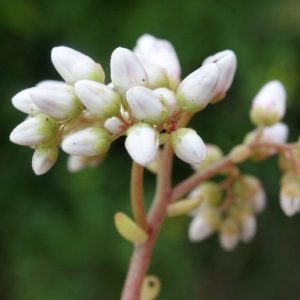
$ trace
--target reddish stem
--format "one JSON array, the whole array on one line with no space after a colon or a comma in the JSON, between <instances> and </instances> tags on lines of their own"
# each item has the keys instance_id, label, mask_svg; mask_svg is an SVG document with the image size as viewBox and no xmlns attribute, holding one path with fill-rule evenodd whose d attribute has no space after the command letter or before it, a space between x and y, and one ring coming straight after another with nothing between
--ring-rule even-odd
<instances>
[{"instance_id":1,"label":"reddish stem","mask_svg":"<svg viewBox=\"0 0 300 300\"><path fill-rule=\"evenodd\" d=\"M135 248L131 260L121 298L121 300L139 300L141 288L144 278L149 266L154 245L158 234L166 214L166 208L170 201L171 179L172 160L173 156L173 149L168 141L159 157L159 162L160 166L158 176L157 174L156 193L148 217L149 231L148 229L149 236L148 240L144 244L135 246Z\"/></svg>"},{"instance_id":2,"label":"reddish stem","mask_svg":"<svg viewBox=\"0 0 300 300\"><path fill-rule=\"evenodd\" d=\"M148 224L146 219L146 215L144 206L143 187L143 177L144 167L133 161L131 175L131 204L134 217L134 218L136 222L144 231L148 232Z\"/></svg>"}]
</instances>

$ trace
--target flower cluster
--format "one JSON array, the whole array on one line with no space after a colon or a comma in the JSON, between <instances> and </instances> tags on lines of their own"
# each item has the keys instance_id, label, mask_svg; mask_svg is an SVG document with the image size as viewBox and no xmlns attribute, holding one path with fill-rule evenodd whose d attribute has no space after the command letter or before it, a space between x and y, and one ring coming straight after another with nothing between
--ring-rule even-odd
<instances>
[{"instance_id":1,"label":"flower cluster","mask_svg":"<svg viewBox=\"0 0 300 300\"><path fill-rule=\"evenodd\" d=\"M139 38L133 51L120 47L114 50L111 57L110 70L111 83L104 84L105 76L102 67L89 57L70 48L61 46L52 49L51 58L54 66L64 81L44 81L31 88L22 91L12 98L12 103L17 109L29 115L24 122L17 126L10 135L11 141L17 144L36 148L31 162L34 172L39 175L48 171L57 159L59 146L71 156L68 162L68 169L75 172L86 166L91 166L100 162L109 149L112 142L121 136L126 134L125 146L132 160L145 167L154 161L160 144L170 140L176 155L186 163L197 164L203 162L206 156L206 148L200 136L192 128L180 128L180 119L184 113L193 113L203 110L209 102L216 102L224 97L232 82L236 67L236 57L232 51L227 50L207 58L201 67L180 81L180 66L174 47L167 41L157 39L147 33Z\"/></svg>"},{"instance_id":2,"label":"flower cluster","mask_svg":"<svg viewBox=\"0 0 300 300\"><path fill-rule=\"evenodd\" d=\"M257 162L265 159L277 153L279 154L279 167L284 172L280 184L280 205L283 211L287 216L291 216L300 211L300 158L299 143L291 144L286 144L289 129L284 123L280 122L285 113L286 92L282 84L278 81L271 81L264 86L254 98L250 114L251 119L256 128L245 136L243 144L232 149L229 156L233 164L218 173L227 177L223 183L203 182L190 193L187 199L181 203L193 203L189 210L194 209L190 214L193 218L189 228L189 239L194 242L203 240L215 232L219 232L219 240L222 247L229 251L234 249L240 241L247 243L254 237L256 230L256 214L262 212L266 203L266 198L264 190L259 180L253 176L240 174L239 170L235 164L243 161L248 158ZM202 171L220 159L223 155L221 150L216 145L207 145L207 158L204 164L191 165L196 172Z\"/></svg>"},{"instance_id":3,"label":"flower cluster","mask_svg":"<svg viewBox=\"0 0 300 300\"><path fill-rule=\"evenodd\" d=\"M226 175L227 179L221 183L210 181L203 182L188 194L188 199L198 199L198 204L190 214L193 218L189 228L189 239L193 242L200 241L210 236L215 232L219 232L219 237L220 245L227 251L233 250L237 245L239 241L246 243L250 242L254 236L256 231L256 214L262 212L265 206L266 199L264 190L260 182L256 177L249 175L241 175L236 167L231 166L220 171L220 175ZM220 159L223 155L220 149L214 145L207 145L208 152L206 164L191 166L197 171L204 170L216 161Z\"/></svg>"}]
</instances>

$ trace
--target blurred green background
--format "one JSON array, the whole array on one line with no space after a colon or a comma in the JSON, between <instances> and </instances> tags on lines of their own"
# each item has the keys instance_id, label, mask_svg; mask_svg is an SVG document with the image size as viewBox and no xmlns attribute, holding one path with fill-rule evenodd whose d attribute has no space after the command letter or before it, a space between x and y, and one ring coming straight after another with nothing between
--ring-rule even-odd
<instances>
[{"instance_id":1,"label":"blurred green background","mask_svg":"<svg viewBox=\"0 0 300 300\"><path fill-rule=\"evenodd\" d=\"M236 76L227 98L218 104L207 108L192 120L191 126L195 127L205 142L218 144L226 154L252 127L248 117L251 101L263 84L272 79L282 80L288 92L288 106L285 121L290 127L289 141L295 141L299 135L300 89L300 5L299 0L255 0L251 1L229 0L196 0L110 1L84 0L80 1L62 0L0 0L0 89L1 101L0 196L0 299L15 300L102 300L119 298L131 252L133 247L118 235L114 228L113 215L117 210L130 214L129 197L129 178L131 163L121 139L114 143L107 158L99 167L72 174L66 170L66 155L61 152L58 162L48 174L37 177L31 169L32 149L11 144L8 135L26 116L11 106L11 99L16 93L45 79L60 79L51 63L50 52L53 46L66 45L86 54L103 65L109 83L109 63L111 52L118 46L133 48L138 37L145 32L169 40L174 46L181 62L183 78L200 66L206 57L224 49L232 49L237 54L238 64ZM268 199L267 209L258 217L258 230L253 242L247 245L241 244L233 252L227 253L219 247L216 235L201 243L191 244L186 237L190 218L185 216L166 220L160 234L149 273L159 276L163 286L159 299L179 300L184 299L300 299L300 214L288 219L280 210L278 197L280 172L275 157L261 164L247 163L241 165L243 172L259 176L266 188ZM174 184L192 173L190 167L176 159L175 163ZM154 175L146 173L145 189L147 207L153 194Z\"/></svg>"}]
</instances>

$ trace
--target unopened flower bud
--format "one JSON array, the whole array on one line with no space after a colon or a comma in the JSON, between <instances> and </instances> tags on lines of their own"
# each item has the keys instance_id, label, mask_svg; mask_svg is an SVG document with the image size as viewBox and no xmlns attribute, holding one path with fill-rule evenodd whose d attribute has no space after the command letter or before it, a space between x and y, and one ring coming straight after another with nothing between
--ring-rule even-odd
<instances>
[{"instance_id":1,"label":"unopened flower bud","mask_svg":"<svg viewBox=\"0 0 300 300\"><path fill-rule=\"evenodd\" d=\"M144 68L147 74L148 78L148 82L147 87L151 89L156 89L154 88L169 86L169 82L168 77L166 71L162 68L140 57L138 57Z\"/></svg>"},{"instance_id":2,"label":"unopened flower bud","mask_svg":"<svg viewBox=\"0 0 300 300\"><path fill-rule=\"evenodd\" d=\"M214 55L209 57L204 60L203 65L210 63L214 63L219 67L220 71L220 79L214 96L210 103L215 103L223 99L226 95L226 93L230 87L231 86L236 69L237 61L236 56L234 52L230 50L226 50L219 52Z\"/></svg>"},{"instance_id":3,"label":"unopened flower bud","mask_svg":"<svg viewBox=\"0 0 300 300\"><path fill-rule=\"evenodd\" d=\"M63 46L52 48L51 56L52 62L54 66L63 79L69 84L73 85L80 80L87 79L103 83L105 78L104 72L100 64L98 64L93 60L89 57L77 51L70 48Z\"/></svg>"},{"instance_id":4,"label":"unopened flower bud","mask_svg":"<svg viewBox=\"0 0 300 300\"><path fill-rule=\"evenodd\" d=\"M209 144L205 144L206 148L206 152L207 152L205 161L203 163L199 164L194 164L190 166L196 171L200 171L205 169L223 157L223 153L221 149L218 146Z\"/></svg>"},{"instance_id":5,"label":"unopened flower bud","mask_svg":"<svg viewBox=\"0 0 300 300\"><path fill-rule=\"evenodd\" d=\"M241 221L241 226L240 237L241 241L245 243L249 243L253 238L255 236L256 230L256 219L254 215L252 214L244 214Z\"/></svg>"},{"instance_id":6,"label":"unopened flower bud","mask_svg":"<svg viewBox=\"0 0 300 300\"><path fill-rule=\"evenodd\" d=\"M177 100L181 108L185 111L190 113L194 113L203 110L211 100L216 90L219 80L220 74L220 70L216 64L211 63L203 66L198 69L185 78L180 84L177 90Z\"/></svg>"},{"instance_id":7,"label":"unopened flower bud","mask_svg":"<svg viewBox=\"0 0 300 300\"><path fill-rule=\"evenodd\" d=\"M121 212L119 212L115 214L114 219L115 225L117 230L122 237L131 242L137 244L141 244L145 242L148 238L148 234L142 229L132 220L126 215Z\"/></svg>"},{"instance_id":8,"label":"unopened flower bud","mask_svg":"<svg viewBox=\"0 0 300 300\"><path fill-rule=\"evenodd\" d=\"M77 95L87 109L101 119L106 119L114 116L120 112L121 102L118 94L110 88L103 84L94 81L88 80L81 80L76 82L74 86L76 95Z\"/></svg>"},{"instance_id":9,"label":"unopened flower bud","mask_svg":"<svg viewBox=\"0 0 300 300\"><path fill-rule=\"evenodd\" d=\"M32 167L36 175L41 175L49 171L56 161L58 157L58 149L56 145L43 146L43 145L37 147L32 158Z\"/></svg>"},{"instance_id":10,"label":"unopened flower bud","mask_svg":"<svg viewBox=\"0 0 300 300\"><path fill-rule=\"evenodd\" d=\"M252 204L255 211L255 212L259 213L262 212L265 207L266 201L266 196L263 188L259 179L253 176L249 175L244 175L234 182L233 186L233 190L235 197L245 200L249 200Z\"/></svg>"},{"instance_id":11,"label":"unopened flower bud","mask_svg":"<svg viewBox=\"0 0 300 300\"><path fill-rule=\"evenodd\" d=\"M229 156L232 162L236 164L244 161L250 156L251 152L250 148L246 145L237 145L230 151Z\"/></svg>"},{"instance_id":12,"label":"unopened flower bud","mask_svg":"<svg viewBox=\"0 0 300 300\"><path fill-rule=\"evenodd\" d=\"M107 119L104 124L104 128L110 133L113 134L120 132L121 128L124 124L123 123L120 119L116 117L112 117L112 118Z\"/></svg>"},{"instance_id":13,"label":"unopened flower bud","mask_svg":"<svg viewBox=\"0 0 300 300\"><path fill-rule=\"evenodd\" d=\"M220 227L219 236L219 241L222 248L227 251L231 251L237 246L239 239L239 228L237 223L234 219L230 218L226 218L222 223Z\"/></svg>"},{"instance_id":14,"label":"unopened flower bud","mask_svg":"<svg viewBox=\"0 0 300 300\"><path fill-rule=\"evenodd\" d=\"M157 125L163 122L166 118L168 114L166 102L164 101L162 97L157 96L153 91L147 88L139 86L136 86L129 89L126 94L127 103L131 110L136 120L148 122L154 125Z\"/></svg>"},{"instance_id":15,"label":"unopened flower bud","mask_svg":"<svg viewBox=\"0 0 300 300\"><path fill-rule=\"evenodd\" d=\"M35 115L39 113L41 113L41 111L33 102L30 96L30 92L32 89L33 88L29 88L24 90L23 90L17 94L12 98L12 103L14 107L23 112L29 115Z\"/></svg>"},{"instance_id":16,"label":"unopened flower bud","mask_svg":"<svg viewBox=\"0 0 300 300\"><path fill-rule=\"evenodd\" d=\"M36 87L40 87L49 88L54 86L55 87L59 85L64 86L68 86L68 84L66 82L57 80L44 80L40 82L35 85Z\"/></svg>"},{"instance_id":17,"label":"unopened flower bud","mask_svg":"<svg viewBox=\"0 0 300 300\"><path fill-rule=\"evenodd\" d=\"M51 85L43 85L39 87L32 88L30 92L31 97L36 106L40 108L43 112L51 116L56 119L61 120L69 119L77 116L83 112L84 107L80 101L75 94L73 86L64 85L60 84L53 84Z\"/></svg>"},{"instance_id":18,"label":"unopened flower bud","mask_svg":"<svg viewBox=\"0 0 300 300\"><path fill-rule=\"evenodd\" d=\"M111 76L112 82L114 86L114 90L123 96L127 90L134 86L146 86L148 82L148 77L146 71L137 57L133 52L127 49L119 47L120 48L115 49L111 57L111 65L110 63L111 71Z\"/></svg>"},{"instance_id":19,"label":"unopened flower bud","mask_svg":"<svg viewBox=\"0 0 300 300\"><path fill-rule=\"evenodd\" d=\"M186 214L195 209L200 204L201 200L198 196L197 198L191 198L183 199L174 203L168 205L167 210L167 215L171 217Z\"/></svg>"},{"instance_id":20,"label":"unopened flower bud","mask_svg":"<svg viewBox=\"0 0 300 300\"><path fill-rule=\"evenodd\" d=\"M12 132L10 136L10 140L15 143L20 145L29 146L44 144L48 143L52 141L56 138L58 134L59 126L51 117L45 114L40 113L26 120L17 126Z\"/></svg>"},{"instance_id":21,"label":"unopened flower bud","mask_svg":"<svg viewBox=\"0 0 300 300\"><path fill-rule=\"evenodd\" d=\"M157 158L145 167L151 172L155 174L157 174L159 170L159 163L157 157L155 157Z\"/></svg>"},{"instance_id":22,"label":"unopened flower bud","mask_svg":"<svg viewBox=\"0 0 300 300\"><path fill-rule=\"evenodd\" d=\"M204 143L200 137L195 130L188 128L181 128L171 133L171 143L174 149L175 154L182 160L188 163L193 164L197 164L201 163L205 160L206 154L206 148Z\"/></svg>"},{"instance_id":23,"label":"unopened flower bud","mask_svg":"<svg viewBox=\"0 0 300 300\"><path fill-rule=\"evenodd\" d=\"M62 144L62 148L66 153L79 156L92 156L101 155L107 152L112 142L110 134L104 129L100 128L86 128L77 131L73 133L64 140Z\"/></svg>"},{"instance_id":24,"label":"unopened flower bud","mask_svg":"<svg viewBox=\"0 0 300 300\"><path fill-rule=\"evenodd\" d=\"M159 136L159 144L162 145L169 141L171 137L171 135L167 133L160 133Z\"/></svg>"},{"instance_id":25,"label":"unopened flower bud","mask_svg":"<svg viewBox=\"0 0 300 300\"><path fill-rule=\"evenodd\" d=\"M258 130L256 129L247 134L244 139L244 144L250 144L254 142L254 141L259 142L264 142L272 144L279 144L284 143L287 141L289 130L288 126L285 124L280 122L268 127L264 128L258 140L257 141L257 136ZM271 147L260 147L252 150L250 158L255 161L259 161L263 160L276 153L276 150Z\"/></svg>"},{"instance_id":26,"label":"unopened flower bud","mask_svg":"<svg viewBox=\"0 0 300 300\"><path fill-rule=\"evenodd\" d=\"M155 276L151 275L148 275L144 278L141 290L141 292L139 300L155 300L159 293L161 288L161 284L159 278Z\"/></svg>"},{"instance_id":27,"label":"unopened flower bud","mask_svg":"<svg viewBox=\"0 0 300 300\"><path fill-rule=\"evenodd\" d=\"M149 34L144 34L137 40L137 44L133 51L142 60L140 61L145 61L146 65L157 67L165 71L168 82L168 87L173 90L176 89L180 81L180 64L175 50L171 43L166 40L157 39L153 36ZM164 78L154 78L150 81L153 81L164 80Z\"/></svg>"},{"instance_id":28,"label":"unopened flower bud","mask_svg":"<svg viewBox=\"0 0 300 300\"><path fill-rule=\"evenodd\" d=\"M294 147L296 148L293 148L283 152L279 152L279 163L280 169L284 172L290 172L294 171L295 167L294 162L290 154L290 151L291 151L294 156L297 160L300 160L300 148L298 147Z\"/></svg>"},{"instance_id":29,"label":"unopened flower bud","mask_svg":"<svg viewBox=\"0 0 300 300\"><path fill-rule=\"evenodd\" d=\"M300 211L300 184L295 175L291 173L286 173L288 174L284 175L282 181L281 179L280 200L280 205L283 211L286 215L290 217L294 215L296 213Z\"/></svg>"},{"instance_id":30,"label":"unopened flower bud","mask_svg":"<svg viewBox=\"0 0 300 300\"><path fill-rule=\"evenodd\" d=\"M215 232L219 224L220 220L220 213L218 209L219 208L211 207L205 207L196 215L195 215L191 223L190 224L188 234L189 234L189 238L191 242L196 242L201 241L208 237Z\"/></svg>"},{"instance_id":31,"label":"unopened flower bud","mask_svg":"<svg viewBox=\"0 0 300 300\"><path fill-rule=\"evenodd\" d=\"M125 142L125 146L129 154L134 161L143 166L147 166L153 161L155 160L157 153L158 145L159 147L158 135L157 131L153 127L146 123L138 123L129 128L127 135L128 135Z\"/></svg>"},{"instance_id":32,"label":"unopened flower bud","mask_svg":"<svg viewBox=\"0 0 300 300\"><path fill-rule=\"evenodd\" d=\"M81 170L86 167L94 167L100 164L103 159L105 156L105 154L101 154L103 155L91 156L80 156L70 155L67 162L67 169L71 172L77 172Z\"/></svg>"},{"instance_id":33,"label":"unopened flower bud","mask_svg":"<svg viewBox=\"0 0 300 300\"><path fill-rule=\"evenodd\" d=\"M270 126L280 121L283 117L285 113L286 105L286 92L284 87L280 81L274 80L264 85L256 96L253 101L252 106L250 113L250 117L253 124L257 126L261 125Z\"/></svg>"},{"instance_id":34,"label":"unopened flower bud","mask_svg":"<svg viewBox=\"0 0 300 300\"><path fill-rule=\"evenodd\" d=\"M162 87L163 88L158 88L153 91L157 96L162 96L166 103L168 112L168 118L172 117L172 115L180 110L180 108L176 99L176 96L174 92L166 88Z\"/></svg>"}]
</instances>

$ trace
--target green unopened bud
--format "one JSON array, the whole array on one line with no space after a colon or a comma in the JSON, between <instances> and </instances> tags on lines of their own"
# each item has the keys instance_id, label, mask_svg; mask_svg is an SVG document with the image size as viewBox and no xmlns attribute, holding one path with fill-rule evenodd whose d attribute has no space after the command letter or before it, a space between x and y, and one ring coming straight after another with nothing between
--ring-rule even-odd
<instances>
[{"instance_id":1,"label":"green unopened bud","mask_svg":"<svg viewBox=\"0 0 300 300\"><path fill-rule=\"evenodd\" d=\"M247 145L238 145L233 148L229 154L230 160L234 163L240 163L246 160L250 156L251 152L251 151Z\"/></svg>"},{"instance_id":2,"label":"green unopened bud","mask_svg":"<svg viewBox=\"0 0 300 300\"><path fill-rule=\"evenodd\" d=\"M167 210L167 215L171 217L186 214L190 212L196 208L200 204L201 200L201 198L197 197L198 198L193 198L183 199L177 202L168 205Z\"/></svg>"},{"instance_id":3,"label":"green unopened bud","mask_svg":"<svg viewBox=\"0 0 300 300\"><path fill-rule=\"evenodd\" d=\"M160 291L161 287L161 283L158 277L157 277L153 275L149 275L144 278L142 286L141 293L139 300L155 300L158 295Z\"/></svg>"},{"instance_id":4,"label":"green unopened bud","mask_svg":"<svg viewBox=\"0 0 300 300\"><path fill-rule=\"evenodd\" d=\"M162 145L169 141L171 136L170 134L165 133L161 133L159 136L159 144Z\"/></svg>"},{"instance_id":5,"label":"green unopened bud","mask_svg":"<svg viewBox=\"0 0 300 300\"><path fill-rule=\"evenodd\" d=\"M220 185L212 181L206 181L208 182L203 182L200 186L198 192L199 190L199 196L205 199L203 200L209 205L216 205L221 202L222 196L222 190L220 186Z\"/></svg>"},{"instance_id":6,"label":"green unopened bud","mask_svg":"<svg viewBox=\"0 0 300 300\"><path fill-rule=\"evenodd\" d=\"M125 214L121 212L117 212L114 217L115 225L117 230L122 237L131 242L136 244L140 244L145 242L148 238L148 234L142 229L132 220L126 215Z\"/></svg>"},{"instance_id":7,"label":"green unopened bud","mask_svg":"<svg viewBox=\"0 0 300 300\"><path fill-rule=\"evenodd\" d=\"M279 165L280 169L284 172L290 172L294 171L295 165L288 151L286 152L280 152L279 155ZM300 160L300 148L295 148L291 150L297 159Z\"/></svg>"},{"instance_id":8,"label":"green unopened bud","mask_svg":"<svg viewBox=\"0 0 300 300\"><path fill-rule=\"evenodd\" d=\"M239 198L243 200L250 201L252 204L254 209L257 213L261 212L264 208L266 203L266 198L264 190L258 178L255 177L250 175L244 175L234 182L233 187L233 192L236 198Z\"/></svg>"}]
</instances>

